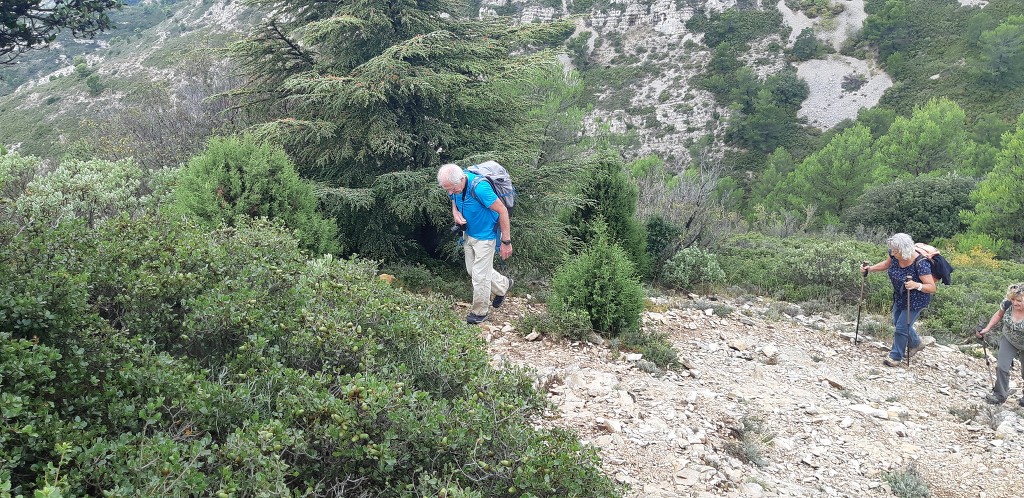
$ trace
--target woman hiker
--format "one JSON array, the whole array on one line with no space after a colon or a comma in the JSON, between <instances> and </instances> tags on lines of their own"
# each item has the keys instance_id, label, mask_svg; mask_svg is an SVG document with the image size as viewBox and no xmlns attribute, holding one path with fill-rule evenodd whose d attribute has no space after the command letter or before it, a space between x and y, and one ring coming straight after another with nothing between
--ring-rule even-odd
<instances>
[{"instance_id":1,"label":"woman hiker","mask_svg":"<svg viewBox=\"0 0 1024 498\"><path fill-rule=\"evenodd\" d=\"M891 350L883 361L884 366L897 367L904 359L905 353L909 358L935 340L929 337L923 340L919 337L913 325L923 309L930 303L931 296L936 290L936 283L932 275L930 262L926 258L917 256L912 238L904 233L897 233L887 240L889 258L872 265L861 265L861 272L867 272L888 270L888 275L894 289L892 314L895 331Z\"/></svg>"},{"instance_id":2,"label":"woman hiker","mask_svg":"<svg viewBox=\"0 0 1024 498\"><path fill-rule=\"evenodd\" d=\"M995 383L990 394L985 398L986 402L993 404L1002 404L1007 398L1010 372L1014 356L1024 365L1024 283L1017 283L1009 286L1005 298L986 326L975 334L981 339L997 325L1001 323L1002 334L1000 335L997 359L997 373ZM1024 406L1024 396L1018 401L1019 405ZM1024 377L1024 367L1022 367L1022 377Z\"/></svg>"}]
</instances>

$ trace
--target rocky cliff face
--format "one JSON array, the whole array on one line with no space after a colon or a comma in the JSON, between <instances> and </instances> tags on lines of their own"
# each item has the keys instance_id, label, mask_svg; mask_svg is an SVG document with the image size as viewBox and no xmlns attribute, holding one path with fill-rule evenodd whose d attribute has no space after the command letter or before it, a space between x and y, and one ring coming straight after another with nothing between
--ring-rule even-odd
<instances>
[{"instance_id":1,"label":"rocky cliff face","mask_svg":"<svg viewBox=\"0 0 1024 498\"><path fill-rule=\"evenodd\" d=\"M603 81L598 81L594 108L584 121L588 134L602 130L635 135L635 145L624 152L631 158L654 153L670 163L684 165L689 162L687 147L704 136L713 136L722 152L722 134L731 110L717 105L709 93L693 86L690 80L706 66L711 54L701 42L703 34L687 31L685 24L697 9L722 10L735 6L735 0L645 0L597 1L584 13L569 0L553 5L551 1L525 0L482 0L481 15L514 14L521 23L576 16L576 36L590 35L582 51L592 66L607 70ZM141 34L126 28L113 43L100 42L88 61L102 78L163 81L173 89L181 80L174 60L217 39L219 44L231 33L244 31L249 23L245 4L238 0L192 0L175 3L166 20ZM798 64L798 73L812 89L799 114L814 126L827 129L842 120L855 117L858 109L875 105L892 81L872 62L835 55ZM833 0L844 7L842 13L826 23L792 11L780 0L775 4L792 30L786 40L773 36L757 42L743 61L762 78L786 67L785 57L773 46L790 46L801 28L812 27L820 39L836 48L864 22L863 0ZM19 88L21 106L40 106L51 92L46 85L71 75L74 69L69 59L64 66ZM50 121L93 100L101 106L116 105L124 96L115 83L100 95L73 94L49 114ZM845 91L840 86L847 75L866 81L857 91ZM572 68L572 58L566 57L563 61Z\"/></svg>"},{"instance_id":2,"label":"rocky cliff face","mask_svg":"<svg viewBox=\"0 0 1024 498\"><path fill-rule=\"evenodd\" d=\"M721 137L731 110L716 105L710 94L693 86L690 79L701 72L710 58L708 48L700 43L704 35L687 30L685 24L698 8L716 12L735 6L736 1L625 0L620 2L595 4L594 8L577 19L576 36L587 32L594 33L585 47L592 63L605 68L622 67L635 73L624 86L607 85L599 93L596 106L586 120L587 132L594 133L604 126L616 133L637 133L637 146L626 153L633 158L654 153L668 160L688 161L687 146L703 136L712 135L722 150ZM872 62L832 54L824 59L803 62L797 65L798 74L810 85L810 94L798 115L815 127L827 129L846 119L855 118L859 108L874 106L893 81ZM780 0L774 6L779 9L791 31L786 40L773 36L755 43L743 61L762 78L779 71L788 65L782 53L770 49L771 45L791 46L801 29L811 27L819 39L837 49L862 26L865 17L862 0L835 0L844 10L830 20L812 19L800 12L794 12ZM573 5L563 2L561 8L538 6L535 1L485 0L481 8L482 14L516 12L521 23L569 16ZM865 83L855 91L844 91L841 85L846 76L857 76Z\"/></svg>"}]
</instances>

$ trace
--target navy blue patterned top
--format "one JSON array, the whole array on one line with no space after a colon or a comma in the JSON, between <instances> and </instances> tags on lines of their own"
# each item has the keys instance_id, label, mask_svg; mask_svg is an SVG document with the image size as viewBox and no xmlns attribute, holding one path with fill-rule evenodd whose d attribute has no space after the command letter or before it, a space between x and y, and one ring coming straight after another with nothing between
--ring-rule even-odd
<instances>
[{"instance_id":1,"label":"navy blue patterned top","mask_svg":"<svg viewBox=\"0 0 1024 498\"><path fill-rule=\"evenodd\" d=\"M896 257L890 254L890 265L887 272L894 290L894 307L905 310L907 306L907 292L904 285L906 275L911 276L913 281L922 283L920 275L932 275L931 264L925 257L918 257L916 262L902 269ZM922 291L910 290L910 303L912 311L921 310L929 305L932 295Z\"/></svg>"}]
</instances>

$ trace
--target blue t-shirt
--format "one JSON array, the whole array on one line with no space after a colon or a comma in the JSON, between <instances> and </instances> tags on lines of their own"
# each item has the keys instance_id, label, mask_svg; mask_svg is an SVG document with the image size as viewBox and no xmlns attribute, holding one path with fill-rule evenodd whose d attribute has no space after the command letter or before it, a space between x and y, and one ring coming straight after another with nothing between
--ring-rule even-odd
<instances>
[{"instance_id":1,"label":"blue t-shirt","mask_svg":"<svg viewBox=\"0 0 1024 498\"><path fill-rule=\"evenodd\" d=\"M498 213L487 207L499 199L487 181L480 181L475 190L475 198L469 191L477 175L466 171L466 187L463 192L449 195L456 207L467 221L466 234L478 240L496 240L498 230L496 226L499 217Z\"/></svg>"},{"instance_id":2,"label":"blue t-shirt","mask_svg":"<svg viewBox=\"0 0 1024 498\"><path fill-rule=\"evenodd\" d=\"M908 274L913 281L921 283L920 275L932 275L931 264L925 257L919 257L917 261L904 268L900 268L898 259L890 253L890 266L887 272L894 289L894 307L901 309L906 309L907 303L907 291L904 286L905 278ZM923 291L911 290L910 295L911 310L915 311L927 307L930 302L932 295Z\"/></svg>"}]
</instances>

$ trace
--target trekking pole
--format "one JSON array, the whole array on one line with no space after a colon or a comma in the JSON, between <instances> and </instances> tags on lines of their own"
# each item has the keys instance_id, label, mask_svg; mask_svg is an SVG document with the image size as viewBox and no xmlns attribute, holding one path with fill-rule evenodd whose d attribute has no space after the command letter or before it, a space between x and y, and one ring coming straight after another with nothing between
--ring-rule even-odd
<instances>
[{"instance_id":1,"label":"trekking pole","mask_svg":"<svg viewBox=\"0 0 1024 498\"><path fill-rule=\"evenodd\" d=\"M982 345L988 374L993 386L995 383L995 379L993 374L989 357L987 350L986 338L983 336L978 338ZM975 333L980 332L984 328L984 324L980 324L975 327Z\"/></svg>"},{"instance_id":2,"label":"trekking pole","mask_svg":"<svg viewBox=\"0 0 1024 498\"><path fill-rule=\"evenodd\" d=\"M860 294L856 318L855 333L855 338L854 342L855 346L858 342L859 334L859 325L861 313L863 305L865 284L867 279L868 272L866 268L862 271L863 277L862 282L860 290ZM870 263L867 261L862 261L862 267L867 265Z\"/></svg>"},{"instance_id":3,"label":"trekking pole","mask_svg":"<svg viewBox=\"0 0 1024 498\"><path fill-rule=\"evenodd\" d=\"M907 312L906 316L907 328L906 335L907 333L907 342L905 348L905 357L908 367L910 366L909 343L910 336L911 330L911 319L910 312L911 308L910 303L911 290L906 288L907 296ZM905 278L905 282L908 282L912 280L912 276L908 275Z\"/></svg>"}]
</instances>

